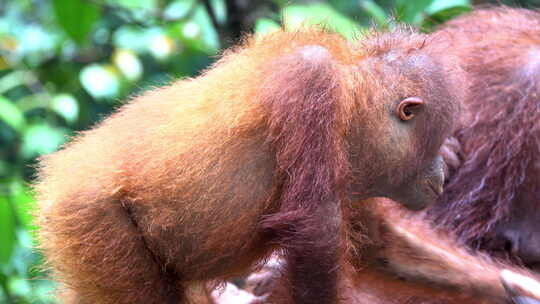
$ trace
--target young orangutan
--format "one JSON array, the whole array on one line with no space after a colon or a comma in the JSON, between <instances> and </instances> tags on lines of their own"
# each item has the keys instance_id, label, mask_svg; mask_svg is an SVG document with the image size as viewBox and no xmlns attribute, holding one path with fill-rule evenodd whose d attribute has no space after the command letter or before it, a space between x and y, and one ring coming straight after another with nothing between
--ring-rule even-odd
<instances>
[{"instance_id":1,"label":"young orangutan","mask_svg":"<svg viewBox=\"0 0 540 304\"><path fill-rule=\"evenodd\" d=\"M463 65L471 82L471 90L464 100L467 110L462 118L463 122L442 150L448 172L449 180L441 198L428 209L427 218L416 217L409 220L400 219L390 210L375 217L379 222L353 218L353 222L376 224L374 230L395 231L374 238L379 245L369 250L372 262L365 256L359 257L362 267L352 276L357 283L351 292L368 296L375 303L416 303L465 303L494 302L505 302L505 293L499 278L502 269L510 267L496 263L479 253L472 255L460 247L466 243L472 250L481 249L496 258L503 258L538 271L540 264L540 174L540 39L540 12L527 10L501 7L478 10L449 22L437 33L453 45L448 51L456 53ZM434 232L425 222L431 222L444 231ZM362 239L353 246L366 246L366 241ZM460 242L453 241L451 233L457 233ZM378 259L386 261L377 267L372 267Z\"/></svg>"},{"instance_id":2,"label":"young orangutan","mask_svg":"<svg viewBox=\"0 0 540 304\"><path fill-rule=\"evenodd\" d=\"M267 36L247 39L242 45L227 51L215 65L197 78L179 81L136 98L90 131L84 132L58 152L43 158L37 184L40 245L48 262L74 303L185 303L191 301L189 287L211 280L217 283L245 272L280 247L287 262L288 297L292 303L336 303L345 227L343 220L352 201L373 196L387 196L412 209L419 209L435 199L442 186L442 162L437 155L441 143L451 130L453 118L457 116L463 77L441 43L433 43L437 38L402 30L389 33L368 35L363 41L351 43L334 33L308 29L295 32L280 31Z\"/></svg>"}]
</instances>

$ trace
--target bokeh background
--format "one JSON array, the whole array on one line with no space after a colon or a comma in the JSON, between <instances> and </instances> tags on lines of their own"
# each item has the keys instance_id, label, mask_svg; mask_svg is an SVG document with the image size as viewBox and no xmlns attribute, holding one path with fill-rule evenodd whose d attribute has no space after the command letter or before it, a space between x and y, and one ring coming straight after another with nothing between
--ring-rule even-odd
<instances>
[{"instance_id":1,"label":"bokeh background","mask_svg":"<svg viewBox=\"0 0 540 304\"><path fill-rule=\"evenodd\" d=\"M177 78L194 76L214 61L221 50L233 44L246 32L261 34L274 30L284 23L292 27L308 23L323 24L351 38L361 37L360 31L370 26L391 28L400 23L407 23L426 31L432 30L438 24L470 10L473 5L485 5L491 1L450 0L341 0L317 1L261 0L0 0L0 303L54 303L51 294L55 284L47 279L47 272L41 268L41 255L34 249L32 215L35 204L30 189L37 157L55 151L72 135L93 125L134 95ZM512 6L540 7L540 0L498 2Z\"/></svg>"}]
</instances>

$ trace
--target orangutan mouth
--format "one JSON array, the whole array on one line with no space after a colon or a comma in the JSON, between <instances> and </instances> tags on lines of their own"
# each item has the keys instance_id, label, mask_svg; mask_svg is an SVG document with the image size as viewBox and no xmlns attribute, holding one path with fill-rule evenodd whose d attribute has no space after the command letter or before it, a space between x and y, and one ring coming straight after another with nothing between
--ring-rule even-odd
<instances>
[{"instance_id":1,"label":"orangutan mouth","mask_svg":"<svg viewBox=\"0 0 540 304\"><path fill-rule=\"evenodd\" d=\"M440 196L443 192L444 189L442 184L437 184L429 182L427 183L430 190L434 193L436 197Z\"/></svg>"}]
</instances>

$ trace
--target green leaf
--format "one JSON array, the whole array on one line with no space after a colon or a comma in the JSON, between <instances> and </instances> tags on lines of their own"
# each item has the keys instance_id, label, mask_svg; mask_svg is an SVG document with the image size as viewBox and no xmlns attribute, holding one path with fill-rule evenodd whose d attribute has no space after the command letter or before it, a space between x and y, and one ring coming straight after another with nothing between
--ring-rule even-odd
<instances>
[{"instance_id":1,"label":"green leaf","mask_svg":"<svg viewBox=\"0 0 540 304\"><path fill-rule=\"evenodd\" d=\"M434 0L417 0L413 1L403 0L398 0L396 6L396 16L399 21L404 22L411 24L417 24L421 23L422 19L422 13L424 13L427 8L431 5Z\"/></svg>"},{"instance_id":2,"label":"green leaf","mask_svg":"<svg viewBox=\"0 0 540 304\"><path fill-rule=\"evenodd\" d=\"M112 5L119 5L129 9L135 9L154 10L156 7L156 1L154 0L108 0L107 2L111 4Z\"/></svg>"},{"instance_id":3,"label":"green leaf","mask_svg":"<svg viewBox=\"0 0 540 304\"><path fill-rule=\"evenodd\" d=\"M225 1L223 0L211 0L211 6L216 16L218 22L221 23L225 22L226 18L227 18L226 13L226 8Z\"/></svg>"},{"instance_id":4,"label":"green leaf","mask_svg":"<svg viewBox=\"0 0 540 304\"><path fill-rule=\"evenodd\" d=\"M4 122L11 127L20 132L25 125L25 119L23 113L18 109L16 105L9 100L2 96L0 96L0 120Z\"/></svg>"},{"instance_id":5,"label":"green leaf","mask_svg":"<svg viewBox=\"0 0 540 304\"><path fill-rule=\"evenodd\" d=\"M171 3L164 9L163 14L164 17L169 20L176 20L181 19L186 17L191 10L196 0L185 0L181 1L175 1Z\"/></svg>"},{"instance_id":6,"label":"green leaf","mask_svg":"<svg viewBox=\"0 0 540 304\"><path fill-rule=\"evenodd\" d=\"M84 44L87 40L89 34L95 22L98 20L100 13L99 7L90 1L84 0L53 0L53 6L56 19L57 22L68 35L72 39L80 45Z\"/></svg>"},{"instance_id":7,"label":"green leaf","mask_svg":"<svg viewBox=\"0 0 540 304\"><path fill-rule=\"evenodd\" d=\"M0 265L6 264L9 262L12 255L15 243L15 224L12 209L7 198L4 196L0 196Z\"/></svg>"},{"instance_id":8,"label":"green leaf","mask_svg":"<svg viewBox=\"0 0 540 304\"><path fill-rule=\"evenodd\" d=\"M200 35L197 39L205 46L202 50L209 54L214 54L218 51L220 44L218 35L214 26L213 25L207 12L202 5L199 5L195 11L191 19L194 23L198 25L200 29ZM184 27L184 34L187 34L186 27Z\"/></svg>"},{"instance_id":9,"label":"green leaf","mask_svg":"<svg viewBox=\"0 0 540 304\"><path fill-rule=\"evenodd\" d=\"M77 101L73 95L69 94L58 94L52 99L51 108L69 122L72 123L76 121L78 117L79 113L79 105Z\"/></svg>"},{"instance_id":10,"label":"green leaf","mask_svg":"<svg viewBox=\"0 0 540 304\"><path fill-rule=\"evenodd\" d=\"M29 127L24 131L22 146L22 153L25 158L28 159L32 158L38 155L45 154L55 151L58 147L66 141L67 137L67 131L62 128L54 128L44 123L42 124L36 124Z\"/></svg>"},{"instance_id":11,"label":"green leaf","mask_svg":"<svg viewBox=\"0 0 540 304\"><path fill-rule=\"evenodd\" d=\"M17 217L24 227L28 229L34 229L33 224L32 226L33 220L32 211L36 208L36 203L31 194L31 191L29 187L25 186L23 180L17 180L11 184L11 196L13 204L14 209L16 213Z\"/></svg>"},{"instance_id":12,"label":"green leaf","mask_svg":"<svg viewBox=\"0 0 540 304\"><path fill-rule=\"evenodd\" d=\"M450 9L454 9L459 8L463 9L466 8L471 9L471 5L469 0L434 0L428 8L425 9L426 13L430 15L437 14L443 11Z\"/></svg>"},{"instance_id":13,"label":"green leaf","mask_svg":"<svg viewBox=\"0 0 540 304\"><path fill-rule=\"evenodd\" d=\"M15 70L6 74L2 75L2 77L0 77L0 94L3 94L8 91L21 85L24 85L25 81L25 79L27 79L29 72L26 71L21 69L22 70Z\"/></svg>"},{"instance_id":14,"label":"green leaf","mask_svg":"<svg viewBox=\"0 0 540 304\"><path fill-rule=\"evenodd\" d=\"M79 78L83 88L92 96L97 99L104 99L117 97L120 91L121 82L120 81L121 75L114 65L106 64L98 64L94 63L84 67L79 74Z\"/></svg>"},{"instance_id":15,"label":"green leaf","mask_svg":"<svg viewBox=\"0 0 540 304\"><path fill-rule=\"evenodd\" d=\"M376 24L382 27L386 27L388 24L388 16L382 7L381 8L378 4L371 0L365 0L360 2L360 7L374 20Z\"/></svg>"},{"instance_id":16,"label":"green leaf","mask_svg":"<svg viewBox=\"0 0 540 304\"><path fill-rule=\"evenodd\" d=\"M423 31L431 31L436 26L454 18L464 13L468 12L472 10L472 6L467 6L459 6L449 7L445 9L440 10L426 18L424 22L421 27Z\"/></svg>"},{"instance_id":17,"label":"green leaf","mask_svg":"<svg viewBox=\"0 0 540 304\"><path fill-rule=\"evenodd\" d=\"M14 276L9 278L9 288L13 293L15 295L22 297L24 296L32 293L32 290L30 282L26 279L22 277L16 276Z\"/></svg>"},{"instance_id":18,"label":"green leaf","mask_svg":"<svg viewBox=\"0 0 540 304\"><path fill-rule=\"evenodd\" d=\"M173 41L180 40L182 45L188 49L208 55L214 55L218 52L220 45L219 37L215 27L213 25L207 12L203 6L199 4L193 12L191 17L189 19L171 24L167 29L167 36L173 39Z\"/></svg>"},{"instance_id":19,"label":"green leaf","mask_svg":"<svg viewBox=\"0 0 540 304\"><path fill-rule=\"evenodd\" d=\"M263 34L268 33L279 30L280 29L280 25L274 21L270 19L266 18L260 18L256 20L255 28L255 32L259 34Z\"/></svg>"},{"instance_id":20,"label":"green leaf","mask_svg":"<svg viewBox=\"0 0 540 304\"><path fill-rule=\"evenodd\" d=\"M356 38L361 31L360 26L347 17L338 12L330 5L323 3L315 3L307 5L292 5L287 7L283 10L284 20L287 27L296 28L308 25L318 25L332 29L348 38Z\"/></svg>"}]
</instances>

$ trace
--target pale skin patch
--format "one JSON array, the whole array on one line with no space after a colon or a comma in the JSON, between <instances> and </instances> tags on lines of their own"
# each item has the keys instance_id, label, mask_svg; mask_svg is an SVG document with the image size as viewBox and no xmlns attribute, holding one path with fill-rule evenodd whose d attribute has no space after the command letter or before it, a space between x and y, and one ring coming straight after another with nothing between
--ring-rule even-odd
<instances>
[{"instance_id":1,"label":"pale skin patch","mask_svg":"<svg viewBox=\"0 0 540 304\"><path fill-rule=\"evenodd\" d=\"M312 62L318 62L331 59L331 55L329 51L324 47L317 45L307 45L309 46L305 46L300 49L300 53L305 60Z\"/></svg>"}]
</instances>

